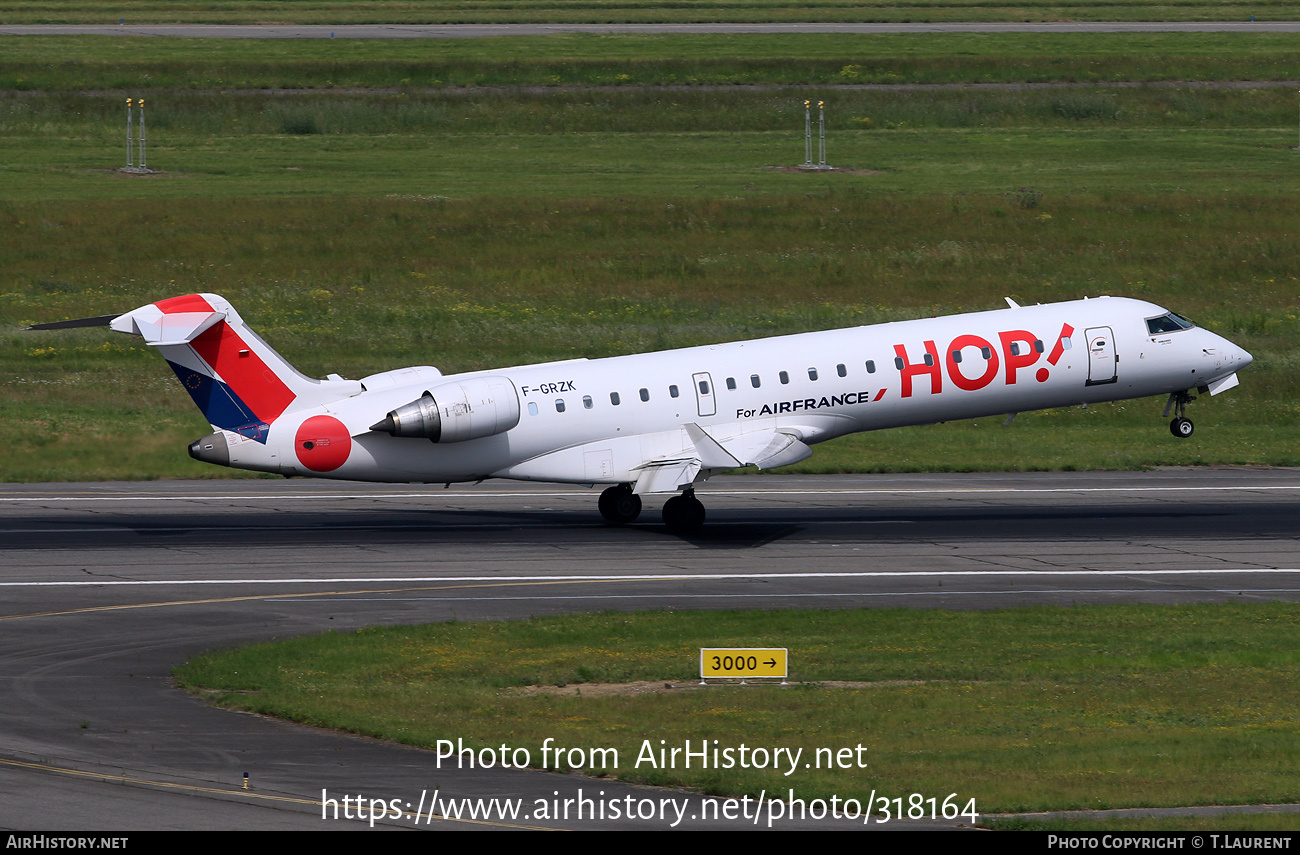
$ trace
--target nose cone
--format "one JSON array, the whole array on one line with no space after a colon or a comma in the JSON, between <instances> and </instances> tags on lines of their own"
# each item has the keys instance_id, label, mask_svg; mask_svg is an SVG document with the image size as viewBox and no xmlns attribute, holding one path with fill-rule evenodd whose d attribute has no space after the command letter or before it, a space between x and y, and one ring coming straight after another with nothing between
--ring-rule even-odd
<instances>
[{"instance_id":1,"label":"nose cone","mask_svg":"<svg viewBox=\"0 0 1300 855\"><path fill-rule=\"evenodd\" d=\"M1253 362L1253 356L1242 347L1223 337L1218 337L1221 350L1225 357L1225 367L1229 367L1234 371L1247 367Z\"/></svg>"},{"instance_id":2,"label":"nose cone","mask_svg":"<svg viewBox=\"0 0 1300 855\"><path fill-rule=\"evenodd\" d=\"M1248 366L1253 362L1253 356L1241 346L1215 333L1205 330L1209 338L1205 345L1207 355L1217 355L1221 360L1219 364L1221 371L1216 373L1221 375L1239 370Z\"/></svg>"}]
</instances>

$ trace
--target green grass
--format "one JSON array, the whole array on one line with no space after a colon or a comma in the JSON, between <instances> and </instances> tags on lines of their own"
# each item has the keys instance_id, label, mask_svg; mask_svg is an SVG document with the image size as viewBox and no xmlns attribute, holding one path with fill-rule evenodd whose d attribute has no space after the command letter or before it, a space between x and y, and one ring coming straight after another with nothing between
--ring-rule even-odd
<instances>
[{"instance_id":1,"label":"green grass","mask_svg":"<svg viewBox=\"0 0 1300 855\"><path fill-rule=\"evenodd\" d=\"M1192 33L1088 34L692 35L557 35L471 39L315 40L132 38L97 36L0 36L0 90L30 91L123 90L124 94L160 94L165 90L292 88L402 88L461 86L651 85L981 83L1218 80L1293 80L1300 52L1290 34Z\"/></svg>"},{"instance_id":2,"label":"green grass","mask_svg":"<svg viewBox=\"0 0 1300 855\"><path fill-rule=\"evenodd\" d=\"M224 476L229 471L201 466L185 457L184 445L207 429L157 355L130 339L102 330L20 333L15 324L125 310L173 294L215 290L235 302L255 329L313 377L335 372L354 377L407 364L433 364L455 371L579 356L600 356L996 307L1004 293L1028 303L1108 293L1131 294L1173 307L1247 347L1257 358L1238 389L1192 407L1202 430L1185 443L1168 437L1155 400L1023 416L1007 430L990 420L851 437L825 446L795 471L1115 468L1222 463L1294 465L1300 377L1292 344L1300 333L1291 260L1298 254L1289 198L1240 196L1064 197L1047 194L1030 209L1008 194L900 197L897 193L754 194L749 198L434 200L403 198L213 199L198 212L170 199L11 205L0 208L0 225L11 238L1 253L11 284L0 296L0 373L4 478L16 481L91 478Z\"/></svg>"},{"instance_id":3,"label":"green grass","mask_svg":"<svg viewBox=\"0 0 1300 855\"><path fill-rule=\"evenodd\" d=\"M1017 2L989 3L982 0L918 0L906 3L869 3L826 0L794 7L765 0L694 0L690 2L576 0L560 3L531 0L493 0L489 3L440 0L345 0L271 3L264 0L223 0L219 2L187 3L158 0L123 0L107 4L101 0L81 0L53 5L23 0L6 0L0 4L0 23L92 22L113 24L123 19L130 23L253 23L276 22L340 24L345 23L636 22L681 21L923 21L1192 20L1296 20L1300 11L1295 3L1284 0L1265 2L1172 2L1168 0L1117 3L1112 0L1061 0L1051 3Z\"/></svg>"},{"instance_id":4,"label":"green grass","mask_svg":"<svg viewBox=\"0 0 1300 855\"><path fill-rule=\"evenodd\" d=\"M980 813L1207 804L1289 803L1300 799L1300 778L1293 763L1300 720L1295 689L1300 661L1292 643L1300 616L1293 603L1170 607L1120 606L967 612L900 610L601 614L500 623L461 623L367 629L348 635L331 634L200 657L176 672L182 685L226 706L428 747L440 739L528 748L536 760L547 736L560 745L619 749L618 770L593 768L589 772L722 794L796 791L805 798L865 798L867 792L956 794L976 800ZM699 646L788 646L796 686L720 687L632 696L522 694L514 687L697 679ZM720 744L816 749L866 746L867 769L800 769L790 777L774 771L635 768L642 740L673 745L717 739ZM855 681L866 685L832 688L821 681Z\"/></svg>"},{"instance_id":5,"label":"green grass","mask_svg":"<svg viewBox=\"0 0 1300 855\"><path fill-rule=\"evenodd\" d=\"M829 98L829 161L847 171L813 175L770 168L803 161L802 103L814 90L647 88L368 90L305 94L211 90L214 82L311 88L453 66L467 75L502 66L507 79L535 82L572 63L575 81L594 81L594 69L651 63L654 74L688 74L692 65L670 55L674 43L711 57L702 75L840 73L854 56L852 75L970 75L973 63L1019 80L1061 74L1048 49L1115 74L1159 74L1204 62L1207 75L1295 67L1289 41L1215 36L1149 37L1033 42L1022 37L841 39L835 37L658 39L601 37L330 44L117 39L5 40L0 76L40 72L42 93L0 97L0 265L0 477L11 480L232 475L188 460L184 444L208 430L154 353L110 332L18 333L20 324L127 310L168 295L211 290L232 299L257 330L309 374L357 376L407 364L433 363L447 371L625 353L981 309L1109 293L1143 297L1178 310L1247 347L1257 357L1238 389L1192 407L1200 429L1188 443L1166 435L1157 400L1025 416L1005 431L992 420L852 437L824 446L796 471L1109 468L1226 463L1297 464L1297 243L1290 182L1296 166L1293 94L1284 87L1220 90L1145 87L903 92L839 89ZM122 176L124 95L75 89L120 86L143 69L175 87L148 94L151 177ZM66 47L66 63L39 59L52 44ZM335 80L325 51L346 53Z\"/></svg>"}]
</instances>

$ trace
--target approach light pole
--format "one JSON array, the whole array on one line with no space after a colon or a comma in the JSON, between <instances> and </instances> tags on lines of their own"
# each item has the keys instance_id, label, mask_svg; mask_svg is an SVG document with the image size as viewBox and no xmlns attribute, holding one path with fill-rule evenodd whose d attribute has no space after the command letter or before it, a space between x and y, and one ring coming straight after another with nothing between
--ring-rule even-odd
<instances>
[{"instance_id":1,"label":"approach light pole","mask_svg":"<svg viewBox=\"0 0 1300 855\"><path fill-rule=\"evenodd\" d=\"M807 170L828 170L833 169L826 163L826 146L824 101L818 100L819 118L819 135L818 148L819 160L815 164L812 159L811 108L811 100L805 100L805 160L800 168Z\"/></svg>"},{"instance_id":2,"label":"approach light pole","mask_svg":"<svg viewBox=\"0 0 1300 855\"><path fill-rule=\"evenodd\" d=\"M126 98L127 112L126 144L127 164L120 171L134 174L151 172L147 167L146 153L147 143L147 138L144 105L146 101L142 98L138 99ZM137 127L135 123L135 106L138 106L138 159L136 145Z\"/></svg>"},{"instance_id":3,"label":"approach light pole","mask_svg":"<svg viewBox=\"0 0 1300 855\"><path fill-rule=\"evenodd\" d=\"M811 115L810 111L811 103L809 100L805 100L805 161L803 166L810 169L813 165L811 158L812 153L811 138Z\"/></svg>"},{"instance_id":4,"label":"approach light pole","mask_svg":"<svg viewBox=\"0 0 1300 855\"><path fill-rule=\"evenodd\" d=\"M138 116L139 126L139 152L138 167L140 171L147 171L146 160L146 130L144 106L145 102L143 98L139 100L139 112Z\"/></svg>"},{"instance_id":5,"label":"approach light pole","mask_svg":"<svg viewBox=\"0 0 1300 855\"><path fill-rule=\"evenodd\" d=\"M827 168L826 155L825 127L824 106L824 101L819 101L819 159L818 168L823 169Z\"/></svg>"}]
</instances>

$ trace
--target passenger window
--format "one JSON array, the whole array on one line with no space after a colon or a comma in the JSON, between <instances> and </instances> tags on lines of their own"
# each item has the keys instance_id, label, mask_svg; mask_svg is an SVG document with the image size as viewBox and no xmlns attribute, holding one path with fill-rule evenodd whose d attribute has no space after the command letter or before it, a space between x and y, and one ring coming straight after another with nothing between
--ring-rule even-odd
<instances>
[{"instance_id":1,"label":"passenger window","mask_svg":"<svg viewBox=\"0 0 1300 855\"><path fill-rule=\"evenodd\" d=\"M648 402L650 398L649 392L647 388L640 388L639 393L640 399L644 402Z\"/></svg>"},{"instance_id":2,"label":"passenger window","mask_svg":"<svg viewBox=\"0 0 1300 855\"><path fill-rule=\"evenodd\" d=\"M842 364L837 364L837 372L838 376L842 378L847 376L847 370L846 365Z\"/></svg>"},{"instance_id":3,"label":"passenger window","mask_svg":"<svg viewBox=\"0 0 1300 855\"><path fill-rule=\"evenodd\" d=\"M563 399L555 399L555 407L557 412L561 413L565 412L565 404Z\"/></svg>"},{"instance_id":4,"label":"passenger window","mask_svg":"<svg viewBox=\"0 0 1300 855\"><path fill-rule=\"evenodd\" d=\"M703 380L698 383L700 395L706 395L710 394L709 390L709 386L708 382Z\"/></svg>"},{"instance_id":5,"label":"passenger window","mask_svg":"<svg viewBox=\"0 0 1300 855\"><path fill-rule=\"evenodd\" d=\"M1020 355L1020 342L1012 342L1010 345L1010 351L1011 355L1016 356Z\"/></svg>"},{"instance_id":6,"label":"passenger window","mask_svg":"<svg viewBox=\"0 0 1300 855\"><path fill-rule=\"evenodd\" d=\"M538 415L538 408L536 402L529 402L528 407L528 411L530 415L534 416Z\"/></svg>"},{"instance_id":7,"label":"passenger window","mask_svg":"<svg viewBox=\"0 0 1300 855\"><path fill-rule=\"evenodd\" d=\"M986 360L991 360L992 356L992 352L991 348L987 347L981 347L981 353L982 357Z\"/></svg>"},{"instance_id":8,"label":"passenger window","mask_svg":"<svg viewBox=\"0 0 1300 855\"><path fill-rule=\"evenodd\" d=\"M780 382L784 385L789 383L789 376L788 372L784 371L779 372L779 378Z\"/></svg>"},{"instance_id":9,"label":"passenger window","mask_svg":"<svg viewBox=\"0 0 1300 855\"><path fill-rule=\"evenodd\" d=\"M1041 340L1035 340L1034 345L1034 349L1037 353L1041 354L1045 351L1044 344Z\"/></svg>"},{"instance_id":10,"label":"passenger window","mask_svg":"<svg viewBox=\"0 0 1300 855\"><path fill-rule=\"evenodd\" d=\"M874 374L876 370L876 366L874 360L867 360L865 364L866 369L869 374Z\"/></svg>"},{"instance_id":11,"label":"passenger window","mask_svg":"<svg viewBox=\"0 0 1300 855\"><path fill-rule=\"evenodd\" d=\"M669 388L670 397L675 398L679 397L679 389L677 385L670 385Z\"/></svg>"},{"instance_id":12,"label":"passenger window","mask_svg":"<svg viewBox=\"0 0 1300 855\"><path fill-rule=\"evenodd\" d=\"M961 363L962 359L962 354L961 350L953 350L951 353L951 358L954 363Z\"/></svg>"},{"instance_id":13,"label":"passenger window","mask_svg":"<svg viewBox=\"0 0 1300 855\"><path fill-rule=\"evenodd\" d=\"M808 370L808 375L810 380L815 381L818 379L818 373L815 367L810 367Z\"/></svg>"},{"instance_id":14,"label":"passenger window","mask_svg":"<svg viewBox=\"0 0 1300 855\"><path fill-rule=\"evenodd\" d=\"M593 399L589 396L584 396L582 400L583 400L583 405L585 409L593 409Z\"/></svg>"},{"instance_id":15,"label":"passenger window","mask_svg":"<svg viewBox=\"0 0 1300 855\"><path fill-rule=\"evenodd\" d=\"M611 404L616 406L620 404L620 398L619 393L615 392L611 392L610 395Z\"/></svg>"},{"instance_id":16,"label":"passenger window","mask_svg":"<svg viewBox=\"0 0 1300 855\"><path fill-rule=\"evenodd\" d=\"M758 374L752 374L750 380L751 378L751 385L755 388L759 388L761 385L761 381Z\"/></svg>"},{"instance_id":17,"label":"passenger window","mask_svg":"<svg viewBox=\"0 0 1300 855\"><path fill-rule=\"evenodd\" d=\"M732 377L727 377L726 383L727 389L732 391L736 390L737 386L735 379Z\"/></svg>"},{"instance_id":18,"label":"passenger window","mask_svg":"<svg viewBox=\"0 0 1300 855\"><path fill-rule=\"evenodd\" d=\"M924 356L924 364L928 366L934 366L934 359L933 355L927 352Z\"/></svg>"},{"instance_id":19,"label":"passenger window","mask_svg":"<svg viewBox=\"0 0 1300 855\"><path fill-rule=\"evenodd\" d=\"M903 358L896 356L894 362L897 369L901 371L903 370L905 366Z\"/></svg>"}]
</instances>

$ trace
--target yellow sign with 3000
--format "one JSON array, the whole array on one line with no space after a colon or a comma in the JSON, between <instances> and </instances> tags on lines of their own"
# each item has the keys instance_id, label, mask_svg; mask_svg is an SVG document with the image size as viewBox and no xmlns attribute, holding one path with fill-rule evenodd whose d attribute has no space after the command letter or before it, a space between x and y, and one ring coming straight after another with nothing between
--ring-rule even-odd
<instances>
[{"instance_id":1,"label":"yellow sign with 3000","mask_svg":"<svg viewBox=\"0 0 1300 855\"><path fill-rule=\"evenodd\" d=\"M788 674L788 649L782 648L701 648L701 678L786 678Z\"/></svg>"}]
</instances>

